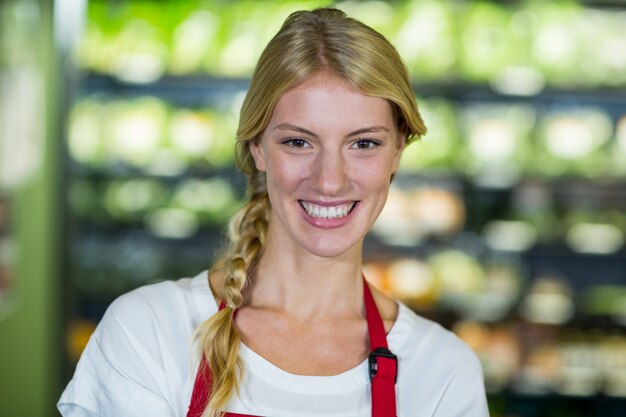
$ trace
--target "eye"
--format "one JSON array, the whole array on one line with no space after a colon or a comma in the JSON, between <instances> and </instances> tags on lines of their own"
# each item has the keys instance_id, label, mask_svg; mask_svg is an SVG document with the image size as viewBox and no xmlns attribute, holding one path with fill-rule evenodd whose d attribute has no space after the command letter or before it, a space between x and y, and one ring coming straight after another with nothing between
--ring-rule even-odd
<instances>
[{"instance_id":1,"label":"eye","mask_svg":"<svg viewBox=\"0 0 626 417\"><path fill-rule=\"evenodd\" d=\"M303 148L310 147L310 145L305 139L299 138L286 138L288 139L284 139L281 143L294 148Z\"/></svg>"},{"instance_id":2,"label":"eye","mask_svg":"<svg viewBox=\"0 0 626 417\"><path fill-rule=\"evenodd\" d=\"M359 139L353 143L351 147L353 148L360 149L371 149L381 145L381 141L373 139Z\"/></svg>"}]
</instances>

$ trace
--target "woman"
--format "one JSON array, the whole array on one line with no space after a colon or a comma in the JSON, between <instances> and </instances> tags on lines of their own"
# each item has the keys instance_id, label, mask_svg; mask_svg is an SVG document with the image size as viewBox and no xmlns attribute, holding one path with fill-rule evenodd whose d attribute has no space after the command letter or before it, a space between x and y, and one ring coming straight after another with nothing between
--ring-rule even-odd
<instances>
[{"instance_id":1,"label":"woman","mask_svg":"<svg viewBox=\"0 0 626 417\"><path fill-rule=\"evenodd\" d=\"M382 209L404 145L425 133L406 70L395 49L379 33L331 8L292 13L262 54L243 105L237 135L237 161L249 179L249 202L230 223L231 247L207 275L147 286L120 297L111 305L91 339L58 406L64 416L215 416L220 415L289 416L439 416L487 416L481 369L474 353L450 333L367 285L362 276L362 245L365 236ZM192 334L197 352L192 354Z\"/></svg>"}]
</instances>

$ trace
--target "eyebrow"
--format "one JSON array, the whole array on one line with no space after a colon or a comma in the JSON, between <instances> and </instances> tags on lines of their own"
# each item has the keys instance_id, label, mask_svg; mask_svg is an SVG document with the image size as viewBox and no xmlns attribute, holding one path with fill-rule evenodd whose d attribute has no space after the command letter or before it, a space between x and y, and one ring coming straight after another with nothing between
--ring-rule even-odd
<instances>
[{"instance_id":1,"label":"eyebrow","mask_svg":"<svg viewBox=\"0 0 626 417\"><path fill-rule=\"evenodd\" d=\"M389 129L384 126L380 125L371 126L359 129L348 134L348 136L354 136L359 135L364 133L385 132L389 133ZM311 132L311 131L301 127L287 123L281 123L274 128L274 129L295 131L309 135L313 137L318 137L315 133Z\"/></svg>"}]
</instances>

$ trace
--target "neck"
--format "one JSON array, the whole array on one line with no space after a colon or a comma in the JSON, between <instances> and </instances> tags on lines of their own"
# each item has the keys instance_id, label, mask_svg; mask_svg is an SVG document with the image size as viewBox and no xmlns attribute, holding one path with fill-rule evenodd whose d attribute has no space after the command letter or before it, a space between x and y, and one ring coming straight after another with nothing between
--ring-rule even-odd
<instances>
[{"instance_id":1,"label":"neck","mask_svg":"<svg viewBox=\"0 0 626 417\"><path fill-rule=\"evenodd\" d=\"M256 268L247 304L253 307L275 309L301 320L306 321L343 316L362 316L363 282L361 267L361 249L360 245L337 257L329 258L321 257L308 253L295 253L296 249L275 251L276 245L271 245L269 241Z\"/></svg>"}]
</instances>

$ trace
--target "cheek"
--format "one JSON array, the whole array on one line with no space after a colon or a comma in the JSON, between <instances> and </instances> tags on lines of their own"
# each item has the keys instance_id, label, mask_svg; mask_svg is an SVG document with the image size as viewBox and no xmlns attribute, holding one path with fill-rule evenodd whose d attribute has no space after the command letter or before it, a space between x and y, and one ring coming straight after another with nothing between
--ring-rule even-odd
<instances>
[{"instance_id":1,"label":"cheek","mask_svg":"<svg viewBox=\"0 0 626 417\"><path fill-rule=\"evenodd\" d=\"M291 189L295 188L307 175L308 170L307 166L300 161L293 161L288 158L270 158L267 162L267 169L266 173L269 188L279 188L282 192L287 192Z\"/></svg>"},{"instance_id":2,"label":"cheek","mask_svg":"<svg viewBox=\"0 0 626 417\"><path fill-rule=\"evenodd\" d=\"M350 170L354 182L360 184L362 188L374 191L382 191L388 189L389 187L394 165L392 159L382 159L363 163L360 162L353 165Z\"/></svg>"}]
</instances>

